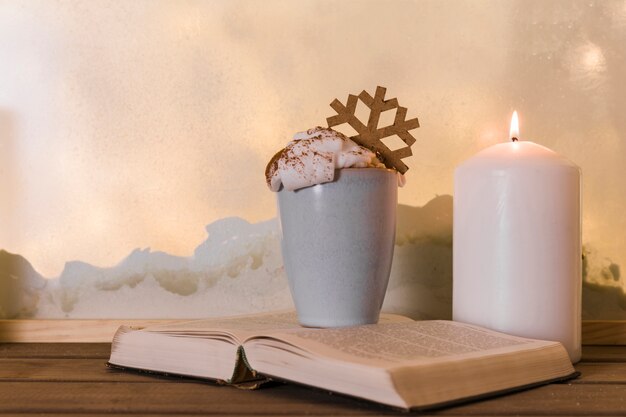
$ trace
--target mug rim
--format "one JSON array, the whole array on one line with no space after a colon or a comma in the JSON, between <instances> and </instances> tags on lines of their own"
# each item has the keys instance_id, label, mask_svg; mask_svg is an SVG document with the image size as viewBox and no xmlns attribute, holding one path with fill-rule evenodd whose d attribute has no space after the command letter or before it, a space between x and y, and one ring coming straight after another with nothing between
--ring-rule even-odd
<instances>
[{"instance_id":1,"label":"mug rim","mask_svg":"<svg viewBox=\"0 0 626 417\"><path fill-rule=\"evenodd\" d=\"M318 186L322 186L339 182L342 177L357 177L362 176L364 177L374 175L397 175L398 171L397 170L385 167L350 167L346 168L336 168L334 177L332 181L315 184L293 190L285 190L283 183L275 194L286 192L296 192Z\"/></svg>"}]
</instances>

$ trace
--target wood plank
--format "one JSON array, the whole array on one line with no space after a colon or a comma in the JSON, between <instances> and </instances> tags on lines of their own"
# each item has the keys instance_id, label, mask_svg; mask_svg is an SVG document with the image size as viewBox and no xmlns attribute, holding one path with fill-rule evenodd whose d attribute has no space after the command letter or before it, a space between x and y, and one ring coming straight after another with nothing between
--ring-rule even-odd
<instances>
[{"instance_id":1,"label":"wood plank","mask_svg":"<svg viewBox=\"0 0 626 417\"><path fill-rule=\"evenodd\" d=\"M106 367L106 358L90 359L31 359L13 358L9 359L3 358L0 362L0 381L22 381L26 382L35 381L60 382L153 382L161 380L188 381L180 378L141 374L133 372L126 372Z\"/></svg>"},{"instance_id":2,"label":"wood plank","mask_svg":"<svg viewBox=\"0 0 626 417\"><path fill-rule=\"evenodd\" d=\"M217 415L209 410L203 413L161 413L157 412L145 413L110 413L106 412L100 413L73 413L75 414L66 413L0 413L1 417L66 417L69 415L74 415L82 417L126 416L133 417L152 417L156 416L177 417L196 417ZM434 416L438 414L413 412L415 413L405 413L401 411L384 411L377 413L373 413L368 410L364 412L353 412L349 414L334 414L338 416L343 415L348 415L352 417L369 416L377 416L386 415L399 417L418 416ZM252 410L244 413L228 414L229 416L246 417L273 416L267 413L262 410ZM313 412L302 413L296 412L290 416L327 417L330 414L320 414ZM549 415L543 414L541 415L528 415L523 417L546 417Z\"/></svg>"},{"instance_id":3,"label":"wood plank","mask_svg":"<svg viewBox=\"0 0 626 417\"><path fill-rule=\"evenodd\" d=\"M48 381L71 382L154 382L162 379L176 381L194 381L178 378L163 377L156 375L144 375L132 372L126 372L115 369L111 369L106 366L107 358L83 359L17 358L0 358L0 381ZM576 369L583 374L571 382L576 384L589 383L626 383L626 363L618 363L602 362L594 363L584 362L576 365Z\"/></svg>"},{"instance_id":4,"label":"wood plank","mask_svg":"<svg viewBox=\"0 0 626 417\"><path fill-rule=\"evenodd\" d=\"M169 416L192 417L198 417L210 415L212 413L166 413L152 412L148 414L142 413L106 413L79 413L80 417L126 416L139 417ZM356 412L348 414L334 414L338 416L347 415L354 417L379 415L389 415L399 417L417 416L421 417L441 415L435 411L425 412L416 411L412 412L397 411L393 412L382 411L374 414L368 411L364 412ZM69 413L47 413L0 413L1 417L42 417L43 414L46 417L67 417ZM245 413L231 414L231 416L246 417L271 416L271 414L264 413L263 410L251 410ZM313 412L308 412L305 414L298 412L294 412L291 416L324 417L330 414L320 414ZM523 416L525 417L548 417L553 415L549 411L545 411L541 414L529 414ZM496 414L489 417L509 417L512 415Z\"/></svg>"},{"instance_id":5,"label":"wood plank","mask_svg":"<svg viewBox=\"0 0 626 417\"><path fill-rule=\"evenodd\" d=\"M626 346L583 346L582 355L582 362L626 362Z\"/></svg>"},{"instance_id":6,"label":"wood plank","mask_svg":"<svg viewBox=\"0 0 626 417\"><path fill-rule=\"evenodd\" d=\"M0 358L47 358L108 358L110 354L111 343L0 343ZM582 353L582 362L626 362L626 346L583 346Z\"/></svg>"},{"instance_id":7,"label":"wood plank","mask_svg":"<svg viewBox=\"0 0 626 417\"><path fill-rule=\"evenodd\" d=\"M121 325L129 325L141 327L184 320L180 319L56 319L37 319L35 320L0 320L0 342L110 342L116 329ZM582 321L582 341L584 345L626 345L626 321L596 320L594 321Z\"/></svg>"},{"instance_id":8,"label":"wood plank","mask_svg":"<svg viewBox=\"0 0 626 417\"><path fill-rule=\"evenodd\" d=\"M212 384L194 383L181 384L168 382L148 383L92 383L0 382L0 413L20 412L41 413L136 413L205 413L209 415L257 414L266 415L312 414L329 415L342 414L349 415L356 414L375 415L379 414L396 415L396 411L372 404L293 385L277 385L271 388L255 391L244 391Z\"/></svg>"},{"instance_id":9,"label":"wood plank","mask_svg":"<svg viewBox=\"0 0 626 417\"><path fill-rule=\"evenodd\" d=\"M574 384L598 383L619 384L626 384L626 363L595 362L597 363L584 362L586 363L580 363L575 366L577 370L581 372L581 376L576 379L569 381Z\"/></svg>"},{"instance_id":10,"label":"wood plank","mask_svg":"<svg viewBox=\"0 0 626 417\"><path fill-rule=\"evenodd\" d=\"M65 319L44 319L42 320L0 320L0 342L25 342L52 343L57 342L96 343L111 342L115 331L122 325L137 327L145 327L151 325L168 323L185 320L178 319L174 320L168 319L164 320L156 319Z\"/></svg>"},{"instance_id":11,"label":"wood plank","mask_svg":"<svg viewBox=\"0 0 626 417\"><path fill-rule=\"evenodd\" d=\"M177 414L173 413L165 414L156 414L152 413L150 414L132 414L132 417L166 417L178 415L188 417L200 416L204 416L207 414ZM42 413L10 413L8 414L2 414L2 417L42 417ZM68 417L68 414L50 413L45 413L45 417ZM128 416L128 413L106 413L107 416ZM250 415L254 415L258 416L258 414L247 414ZM316 417L310 415L308 417Z\"/></svg>"},{"instance_id":12,"label":"wood plank","mask_svg":"<svg viewBox=\"0 0 626 417\"><path fill-rule=\"evenodd\" d=\"M582 326L581 328L583 344L590 345L626 345L626 321L620 320L610 321L612 320L588 320L582 322Z\"/></svg>"},{"instance_id":13,"label":"wood plank","mask_svg":"<svg viewBox=\"0 0 626 417\"><path fill-rule=\"evenodd\" d=\"M157 412L145 413L82 413L78 414L60 413L47 413L0 413L1 417L41 417L44 415L47 417L66 417L69 415L78 415L82 417L126 416L139 417L153 417L157 416L178 417L198 417L212 415L216 415L210 412L202 413L161 413ZM356 412L348 414L331 414L337 416L347 415L351 417L370 416L386 416L407 417L411 416L428 417L441 415L436 410L420 412L421 411L405 412L400 410L393 412L382 411L377 413L368 411L364 412ZM245 417L273 416L271 414L266 413L262 410L250 410L250 412L230 414L221 414L230 416ZM320 414L313 412L307 412L306 414L299 412L295 412L292 414L286 414L292 416L323 417L329 416L329 414ZM547 417L555 415L545 410L542 414L525 414L524 417ZM520 417L508 414L490 414L489 417ZM615 416L623 417L623 414ZM465 416L462 413L458 416ZM602 416L611 416L605 414Z\"/></svg>"},{"instance_id":14,"label":"wood plank","mask_svg":"<svg viewBox=\"0 0 626 417\"><path fill-rule=\"evenodd\" d=\"M547 415L604 415L623 416L626 409L626 385L598 384L553 384L488 400L446 409L440 411L438 415L524 415L545 413Z\"/></svg>"},{"instance_id":15,"label":"wood plank","mask_svg":"<svg viewBox=\"0 0 626 417\"><path fill-rule=\"evenodd\" d=\"M105 370L104 365L110 350L110 344L0 344L0 369L0 413L40 413L105 414L113 413L138 415L142 413L158 414L249 415L398 415L394 410L365 402L302 387L292 384L275 386L255 392L240 391L232 388L189 381L183 382ZM626 408L626 347L612 346L584 346L583 351L584 361L575 366L584 374L579 379L563 384L554 384L527 391L420 415L568 415L623 415Z\"/></svg>"},{"instance_id":16,"label":"wood plank","mask_svg":"<svg viewBox=\"0 0 626 417\"><path fill-rule=\"evenodd\" d=\"M13 412L92 413L207 413L211 415L253 414L266 415L315 414L324 415L398 415L395 410L344 397L293 385L280 385L257 391L245 391L205 384L149 383L90 383L0 382L0 412L7 413ZM437 411L443 415L512 415L516 414L533 415L587 415L591 414L622 415L626 409L626 386L606 384L555 384L535 389Z\"/></svg>"},{"instance_id":17,"label":"wood plank","mask_svg":"<svg viewBox=\"0 0 626 417\"><path fill-rule=\"evenodd\" d=\"M0 343L0 358L98 358L109 359L111 348L111 343Z\"/></svg>"},{"instance_id":18,"label":"wood plank","mask_svg":"<svg viewBox=\"0 0 626 417\"><path fill-rule=\"evenodd\" d=\"M200 414L191 414L187 413L181 414L174 413L160 414L152 413L148 414L122 413L103 413L107 416L122 416L126 417L130 416L135 417L168 417L175 416L196 417L207 416L204 413ZM42 417L43 413L9 413L7 414L2 414L2 417ZM64 413L63 414L57 413L45 413L45 417L68 417L68 414ZM251 411L250 413L242 414L239 416L259 416L258 412ZM308 414L307 417L321 417L317 414ZM546 416L540 416L543 417L548 417Z\"/></svg>"}]
</instances>

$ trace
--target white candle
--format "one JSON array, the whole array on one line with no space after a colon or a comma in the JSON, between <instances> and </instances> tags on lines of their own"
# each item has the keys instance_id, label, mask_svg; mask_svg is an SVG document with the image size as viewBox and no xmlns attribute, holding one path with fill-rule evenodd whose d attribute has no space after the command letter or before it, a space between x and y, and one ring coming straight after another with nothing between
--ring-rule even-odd
<instances>
[{"instance_id":1,"label":"white candle","mask_svg":"<svg viewBox=\"0 0 626 417\"><path fill-rule=\"evenodd\" d=\"M570 161L547 148L528 141L518 141L514 132L512 141L491 146L458 166L455 172L453 254L453 320L475 324L519 336L560 341L566 348L573 362L578 362L581 352L580 326L581 314L581 246L580 169Z\"/></svg>"}]
</instances>

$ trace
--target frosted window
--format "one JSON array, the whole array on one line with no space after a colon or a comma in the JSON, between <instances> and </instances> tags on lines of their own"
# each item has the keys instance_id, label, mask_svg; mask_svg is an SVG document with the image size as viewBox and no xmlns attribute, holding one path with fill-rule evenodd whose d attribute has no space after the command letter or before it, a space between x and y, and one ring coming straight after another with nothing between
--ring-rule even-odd
<instances>
[{"instance_id":1,"label":"frosted window","mask_svg":"<svg viewBox=\"0 0 626 417\"><path fill-rule=\"evenodd\" d=\"M586 318L625 318L622 269L626 259L626 186L626 48L626 1L460 1L336 2L316 1L102 2L3 2L0 7L0 249L0 280L4 317L151 317L225 314L291 306L276 239L275 216L274 195L264 187L264 163L297 131L325 123L331 99L382 85L420 120L405 188L401 189L398 245L386 308L425 317L449 317L451 270L451 201L453 170L458 163L484 147L507 139L509 117L513 109L520 111L522 138L533 139L581 165L584 179L584 241L587 254Z\"/></svg>"}]
</instances>

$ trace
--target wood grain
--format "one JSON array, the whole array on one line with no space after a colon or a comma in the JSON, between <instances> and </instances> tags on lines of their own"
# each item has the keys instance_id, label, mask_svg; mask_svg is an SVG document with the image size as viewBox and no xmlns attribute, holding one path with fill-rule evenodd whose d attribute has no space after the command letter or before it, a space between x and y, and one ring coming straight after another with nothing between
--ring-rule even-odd
<instances>
[{"instance_id":1,"label":"wood grain","mask_svg":"<svg viewBox=\"0 0 626 417\"><path fill-rule=\"evenodd\" d=\"M626 362L626 346L583 346L582 359L583 362Z\"/></svg>"},{"instance_id":2,"label":"wood grain","mask_svg":"<svg viewBox=\"0 0 626 417\"><path fill-rule=\"evenodd\" d=\"M0 415L99 415L137 416L146 415L206 415L293 416L297 415L320 416L340 415L348 416L407 415L393 409L364 401L292 384L278 384L256 391L244 391L211 383L133 374L106 368L105 363L110 351L110 344L25 343L21 344L0 344ZM439 410L412 414L423 416L439 415L460 416L508 416L589 415L622 416L626 407L626 346L584 346L583 361L575 366L583 374L579 379L560 384L552 384L525 391Z\"/></svg>"},{"instance_id":3,"label":"wood grain","mask_svg":"<svg viewBox=\"0 0 626 417\"><path fill-rule=\"evenodd\" d=\"M313 413L322 415L383 414L395 414L394 410L338 395L330 395L324 392L293 385L282 385L256 391L243 391L211 384L158 382L141 383L89 382L74 383L20 382L0 382L0 413L21 412L41 413L45 412L102 413L183 413L242 414L257 410L266 415L288 415ZM626 384L554 384L522 392L441 410L440 415L498 415L541 414L549 410L552 415L585 415L594 414L622 415L626 407Z\"/></svg>"},{"instance_id":4,"label":"wood grain","mask_svg":"<svg viewBox=\"0 0 626 417\"><path fill-rule=\"evenodd\" d=\"M135 383L87 382L76 383L16 382L0 382L0 413L15 412L25 412L124 413L206 413L212 415L239 414L248 413L253 410L263 410L263 414L278 415L287 415L309 411L328 415L335 414L340 411L344 414L389 411L381 407L343 397L292 385L281 385L258 391L244 391L214 384L194 383L179 384L170 382Z\"/></svg>"},{"instance_id":5,"label":"wood grain","mask_svg":"<svg viewBox=\"0 0 626 417\"><path fill-rule=\"evenodd\" d=\"M583 321L581 331L583 344L590 345L626 345L626 321L619 321L598 320L594 321Z\"/></svg>"},{"instance_id":6,"label":"wood grain","mask_svg":"<svg viewBox=\"0 0 626 417\"><path fill-rule=\"evenodd\" d=\"M623 415L626 408L626 386L622 385L602 384L554 384L526 391L448 409L440 411L440 415L520 415L535 414L556 415Z\"/></svg>"},{"instance_id":7,"label":"wood grain","mask_svg":"<svg viewBox=\"0 0 626 417\"><path fill-rule=\"evenodd\" d=\"M111 346L110 341L107 343L49 343L44 344L38 343L0 343L0 358L99 358L108 359L111 351Z\"/></svg>"},{"instance_id":8,"label":"wood grain","mask_svg":"<svg viewBox=\"0 0 626 417\"><path fill-rule=\"evenodd\" d=\"M60 382L153 382L159 378L168 380L176 378L156 377L135 373L124 372L106 367L106 359L57 359L53 360L47 359L4 359L0 360L0 381L4 382L11 381L37 381ZM183 382L186 380L176 379Z\"/></svg>"},{"instance_id":9,"label":"wood grain","mask_svg":"<svg viewBox=\"0 0 626 417\"><path fill-rule=\"evenodd\" d=\"M185 320L133 319L70 319L64 320L52 319L48 320L0 320L0 342L29 342L40 343L57 342L98 343L111 341L116 330L122 325L137 327L145 327L151 325L168 323Z\"/></svg>"},{"instance_id":10,"label":"wood grain","mask_svg":"<svg viewBox=\"0 0 626 417\"><path fill-rule=\"evenodd\" d=\"M179 319L75 319L59 320L55 319L45 320L0 320L0 342L24 342L43 343L66 342L101 343L110 342L117 328L122 325L127 325L139 327L185 320ZM626 321L617 321L599 320L599 321L582 321L582 344L587 345L626 345Z\"/></svg>"},{"instance_id":11,"label":"wood grain","mask_svg":"<svg viewBox=\"0 0 626 417\"><path fill-rule=\"evenodd\" d=\"M569 383L578 384L600 383L604 384L609 383L622 384L626 384L626 363L596 363L591 362L576 364L576 368L582 375L576 379L570 381Z\"/></svg>"},{"instance_id":12,"label":"wood grain","mask_svg":"<svg viewBox=\"0 0 626 417\"><path fill-rule=\"evenodd\" d=\"M106 364L106 359L58 359L44 358L14 359L0 358L0 381L25 381L90 382L153 382L157 381L194 382L187 379L174 377L167 377L156 375L145 375L108 368ZM608 363L604 362L596 363L591 363L576 364L576 369L582 373L580 377L569 382L576 384L587 383L626 383L626 363Z\"/></svg>"}]
</instances>

